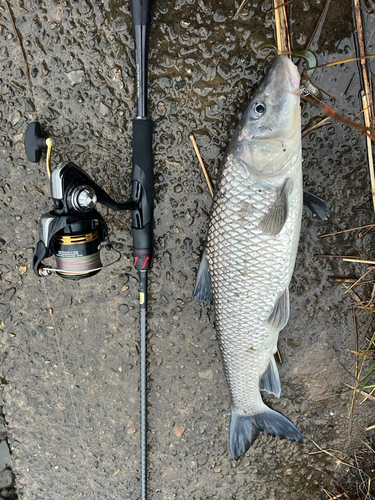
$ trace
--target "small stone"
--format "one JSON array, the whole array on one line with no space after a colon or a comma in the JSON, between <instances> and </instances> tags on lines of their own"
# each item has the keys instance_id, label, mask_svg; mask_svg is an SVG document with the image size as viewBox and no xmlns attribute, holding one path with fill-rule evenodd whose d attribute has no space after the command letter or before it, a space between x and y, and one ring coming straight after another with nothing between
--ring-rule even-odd
<instances>
[{"instance_id":1,"label":"small stone","mask_svg":"<svg viewBox=\"0 0 375 500\"><path fill-rule=\"evenodd\" d=\"M186 430L187 427L184 425L180 425L182 426L175 426L174 429L174 433L175 433L177 437L181 437Z\"/></svg>"},{"instance_id":2,"label":"small stone","mask_svg":"<svg viewBox=\"0 0 375 500\"><path fill-rule=\"evenodd\" d=\"M206 369L208 370L203 370L199 372L199 377L203 379L205 379L212 380L214 375L213 371L210 369Z\"/></svg>"},{"instance_id":3,"label":"small stone","mask_svg":"<svg viewBox=\"0 0 375 500\"><path fill-rule=\"evenodd\" d=\"M8 488L1 490L0 495L1 493L1 498L12 500L18 499L17 498L17 494L14 488Z\"/></svg>"},{"instance_id":4,"label":"small stone","mask_svg":"<svg viewBox=\"0 0 375 500\"><path fill-rule=\"evenodd\" d=\"M6 469L0 472L0 489L2 490L6 488L12 487L14 484L14 475L11 470Z\"/></svg>"},{"instance_id":5,"label":"small stone","mask_svg":"<svg viewBox=\"0 0 375 500\"><path fill-rule=\"evenodd\" d=\"M126 19L123 17L118 17L118 18L114 20L112 26L115 31L122 31L127 30L127 26Z\"/></svg>"},{"instance_id":6,"label":"small stone","mask_svg":"<svg viewBox=\"0 0 375 500\"><path fill-rule=\"evenodd\" d=\"M75 71L72 71L68 73L65 73L72 85L73 86L82 82L84 78L85 74L83 70L79 70Z\"/></svg>"},{"instance_id":7,"label":"small stone","mask_svg":"<svg viewBox=\"0 0 375 500\"><path fill-rule=\"evenodd\" d=\"M21 274L25 274L27 270L27 266L19 266L19 270ZM34 251L30 252L33 253L33 252ZM30 253L29 251L28 253Z\"/></svg>"},{"instance_id":8,"label":"small stone","mask_svg":"<svg viewBox=\"0 0 375 500\"><path fill-rule=\"evenodd\" d=\"M123 286L121 290L123 291L127 291L129 288L130 287L126 285L124 286Z\"/></svg>"},{"instance_id":9,"label":"small stone","mask_svg":"<svg viewBox=\"0 0 375 500\"><path fill-rule=\"evenodd\" d=\"M129 311L129 307L125 304L121 304L119 307L119 311L123 314L125 314Z\"/></svg>"},{"instance_id":10,"label":"small stone","mask_svg":"<svg viewBox=\"0 0 375 500\"><path fill-rule=\"evenodd\" d=\"M13 287L4 291L3 296L3 297L6 301L10 301L13 297L16 291L17 290Z\"/></svg>"},{"instance_id":11,"label":"small stone","mask_svg":"<svg viewBox=\"0 0 375 500\"><path fill-rule=\"evenodd\" d=\"M21 216L17 216L15 217L17 221L23 220L22 219L22 217Z\"/></svg>"},{"instance_id":12,"label":"small stone","mask_svg":"<svg viewBox=\"0 0 375 500\"><path fill-rule=\"evenodd\" d=\"M104 103L100 103L99 111L103 116L107 116L109 113L109 109Z\"/></svg>"}]
</instances>

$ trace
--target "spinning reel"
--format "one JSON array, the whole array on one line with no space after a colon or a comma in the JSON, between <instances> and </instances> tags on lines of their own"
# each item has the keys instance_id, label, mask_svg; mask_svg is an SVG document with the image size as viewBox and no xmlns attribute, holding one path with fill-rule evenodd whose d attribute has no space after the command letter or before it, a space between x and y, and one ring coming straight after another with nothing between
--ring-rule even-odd
<instances>
[{"instance_id":1,"label":"spinning reel","mask_svg":"<svg viewBox=\"0 0 375 500\"><path fill-rule=\"evenodd\" d=\"M95 275L104 267L101 262L100 251L104 244L108 250L113 249L108 239L108 227L104 219L95 208L96 204L100 203L114 210L132 210L132 221L134 264L137 269L148 270L152 265L153 254L152 247L153 234L152 227L153 192L145 181L142 170L133 165L131 198L124 203L119 203L114 200L101 188L79 167L69 160L59 165L51 172L51 151L54 144L52 139L43 137L39 123L31 122L25 132L25 146L28 159L33 162L39 162L43 148L47 148L47 171L51 181L51 194L54 204L54 210L42 215L39 224L40 239L35 249L33 259L33 270L39 276L48 276L54 271L65 279L81 279ZM56 268L44 264L42 260L53 255L56 259ZM119 255L116 260L106 265L113 265L122 255L115 250Z\"/></svg>"}]
</instances>

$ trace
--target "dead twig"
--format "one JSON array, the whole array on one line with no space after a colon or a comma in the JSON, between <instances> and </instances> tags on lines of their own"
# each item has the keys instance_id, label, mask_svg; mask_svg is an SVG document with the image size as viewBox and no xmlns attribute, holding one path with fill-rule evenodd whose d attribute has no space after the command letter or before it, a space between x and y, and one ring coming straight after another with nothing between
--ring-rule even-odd
<instances>
[{"instance_id":1,"label":"dead twig","mask_svg":"<svg viewBox=\"0 0 375 500\"><path fill-rule=\"evenodd\" d=\"M301 93L300 98L308 102L313 105L320 107L326 115L353 127L368 136L371 140L375 141L375 137L372 135L373 131L372 128L368 128L364 126L354 122L348 118L342 115L337 112L332 108L323 103L311 95L302 95Z\"/></svg>"},{"instance_id":2,"label":"dead twig","mask_svg":"<svg viewBox=\"0 0 375 500\"><path fill-rule=\"evenodd\" d=\"M245 5L247 1L248 0L243 0L236 12L234 16L233 15L233 20L236 20L241 11Z\"/></svg>"},{"instance_id":3,"label":"dead twig","mask_svg":"<svg viewBox=\"0 0 375 500\"><path fill-rule=\"evenodd\" d=\"M374 117L373 104L372 89L371 80L368 73L366 62L366 54L364 34L362 21L362 17L360 0L354 0L354 8L357 31L357 36L359 52L361 59L360 64L362 72L363 81L365 94L366 96L366 101L371 108L370 113L370 121L372 125L374 122Z\"/></svg>"},{"instance_id":4,"label":"dead twig","mask_svg":"<svg viewBox=\"0 0 375 500\"><path fill-rule=\"evenodd\" d=\"M10 17L14 32L17 38L22 53L27 76L30 95L32 100L34 101L34 100L31 81L28 63L27 61L26 54L19 35L17 30L11 10L7 1L8 0L4 0Z\"/></svg>"},{"instance_id":5,"label":"dead twig","mask_svg":"<svg viewBox=\"0 0 375 500\"><path fill-rule=\"evenodd\" d=\"M204 164L197 145L195 138L193 134L189 134L191 135L189 137L192 143L197 156L200 164L207 183L209 189L212 197L213 197L214 193L214 189L206 168Z\"/></svg>"},{"instance_id":6,"label":"dead twig","mask_svg":"<svg viewBox=\"0 0 375 500\"><path fill-rule=\"evenodd\" d=\"M348 351L356 355L357 356L369 357L370 358L375 359L375 355L371 355L367 353L354 351L355 350L348 349Z\"/></svg>"},{"instance_id":7,"label":"dead twig","mask_svg":"<svg viewBox=\"0 0 375 500\"><path fill-rule=\"evenodd\" d=\"M365 392L366 391L361 390L360 392L359 390L359 394L360 394L367 397L367 398L373 400L371 401L375 401L375 397L370 394ZM355 390L353 391L357 390L353 387L347 384L343 384L345 385L349 388Z\"/></svg>"},{"instance_id":8,"label":"dead twig","mask_svg":"<svg viewBox=\"0 0 375 500\"><path fill-rule=\"evenodd\" d=\"M349 432L353 431L352 430L353 413L354 409L354 404L356 397L357 382L358 368L358 357L356 357L355 368L354 384L351 404L349 416L350 423L349 426ZM355 335L355 339L356 351L358 351L358 336L357 323L355 310L354 306L352 306L353 318Z\"/></svg>"},{"instance_id":9,"label":"dead twig","mask_svg":"<svg viewBox=\"0 0 375 500\"><path fill-rule=\"evenodd\" d=\"M323 126L323 125L327 125L332 123L330 117L328 117L321 119L319 122L303 130L301 136L304 137L308 134L314 130L319 128Z\"/></svg>"},{"instance_id":10,"label":"dead twig","mask_svg":"<svg viewBox=\"0 0 375 500\"><path fill-rule=\"evenodd\" d=\"M362 226L348 229L344 230L337 231L332 233L322 234L324 235L319 235L319 238L322 238L335 235L353 231L366 228L374 228L375 226L375 224L370 224L368 225Z\"/></svg>"},{"instance_id":11,"label":"dead twig","mask_svg":"<svg viewBox=\"0 0 375 500\"><path fill-rule=\"evenodd\" d=\"M270 9L266 12L268 14L277 10L278 9L283 7L287 5L292 3L294 1L292 0L288 0L274 8Z\"/></svg>"},{"instance_id":12,"label":"dead twig","mask_svg":"<svg viewBox=\"0 0 375 500\"><path fill-rule=\"evenodd\" d=\"M371 188L373 208L375 212L375 176L373 159L372 148L372 143L369 137L367 135L366 139L368 158L369 168L370 174ZM364 121L366 127L370 127L371 123L370 115L372 112L367 95L362 91L362 105L364 113Z\"/></svg>"},{"instance_id":13,"label":"dead twig","mask_svg":"<svg viewBox=\"0 0 375 500\"><path fill-rule=\"evenodd\" d=\"M314 40L315 34L316 36L317 31L321 24L323 25L324 21L323 16L325 17L326 12L330 2L330 0L326 0L325 4L320 15L317 23L314 30L312 35L306 47L306 49L309 49L310 46Z\"/></svg>"},{"instance_id":14,"label":"dead twig","mask_svg":"<svg viewBox=\"0 0 375 500\"><path fill-rule=\"evenodd\" d=\"M355 286L359 283L360 283L363 278L374 269L375 269L375 267L371 267L354 283L346 290L345 295L348 292ZM350 259L349 260L350 262Z\"/></svg>"},{"instance_id":15,"label":"dead twig","mask_svg":"<svg viewBox=\"0 0 375 500\"><path fill-rule=\"evenodd\" d=\"M284 1L280 0L274 0L275 22L276 30L277 46L278 52L291 51L291 46L289 32L287 12L286 5Z\"/></svg>"}]
</instances>

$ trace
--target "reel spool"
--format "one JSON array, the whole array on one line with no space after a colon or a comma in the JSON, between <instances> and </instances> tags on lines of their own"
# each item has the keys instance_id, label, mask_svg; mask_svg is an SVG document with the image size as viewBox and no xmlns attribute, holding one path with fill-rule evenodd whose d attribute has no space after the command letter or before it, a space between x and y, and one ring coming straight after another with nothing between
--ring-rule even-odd
<instances>
[{"instance_id":1,"label":"reel spool","mask_svg":"<svg viewBox=\"0 0 375 500\"><path fill-rule=\"evenodd\" d=\"M77 279L89 277L98 273L103 268L100 257L101 242L98 229L95 221L86 222L82 221L71 225L61 230L55 235L53 244L56 261L56 267L60 270L56 272L62 277L69 279Z\"/></svg>"},{"instance_id":2,"label":"reel spool","mask_svg":"<svg viewBox=\"0 0 375 500\"><path fill-rule=\"evenodd\" d=\"M97 202L116 210L132 210L136 212L140 211L139 200L132 198L124 203L119 203L114 200L74 163L69 161L62 163L51 172L50 160L53 143L51 138L43 139L40 126L36 121L28 125L25 135L25 143L26 153L30 161L39 162L41 155L41 150L47 147L47 168L51 181L51 194L55 207L53 211L42 215L39 224L40 239L35 248L33 259L33 268L36 275L45 277L55 271L62 278L75 280L95 276L102 268L115 263L121 258L121 254L112 247L108 239L108 226L102 217L94 208ZM100 251L104 246L110 250L115 250L118 255L117 259L109 264L103 266L100 255ZM47 266L41 261L54 255L56 259L56 267Z\"/></svg>"}]
</instances>

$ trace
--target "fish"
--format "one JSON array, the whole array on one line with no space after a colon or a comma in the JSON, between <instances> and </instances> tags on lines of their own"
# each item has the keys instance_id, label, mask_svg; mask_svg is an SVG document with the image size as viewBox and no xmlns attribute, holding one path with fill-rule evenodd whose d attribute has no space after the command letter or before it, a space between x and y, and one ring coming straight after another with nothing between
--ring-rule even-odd
<instances>
[{"instance_id":1,"label":"fish","mask_svg":"<svg viewBox=\"0 0 375 500\"><path fill-rule=\"evenodd\" d=\"M218 339L231 401L230 452L237 461L252 445L260 433L303 443L302 434L290 420L264 403L260 391L265 391L280 398L281 386L275 358L279 333L287 324L289 317L289 287L295 263L301 226L303 203L304 199L312 210L323 218L328 217L328 209L324 201L312 194L303 192L302 179L300 96L300 78L297 68L286 55L278 55L267 70L265 77L252 98L230 142L219 172L209 223L207 242L197 275L194 298L213 302Z\"/></svg>"}]
</instances>

